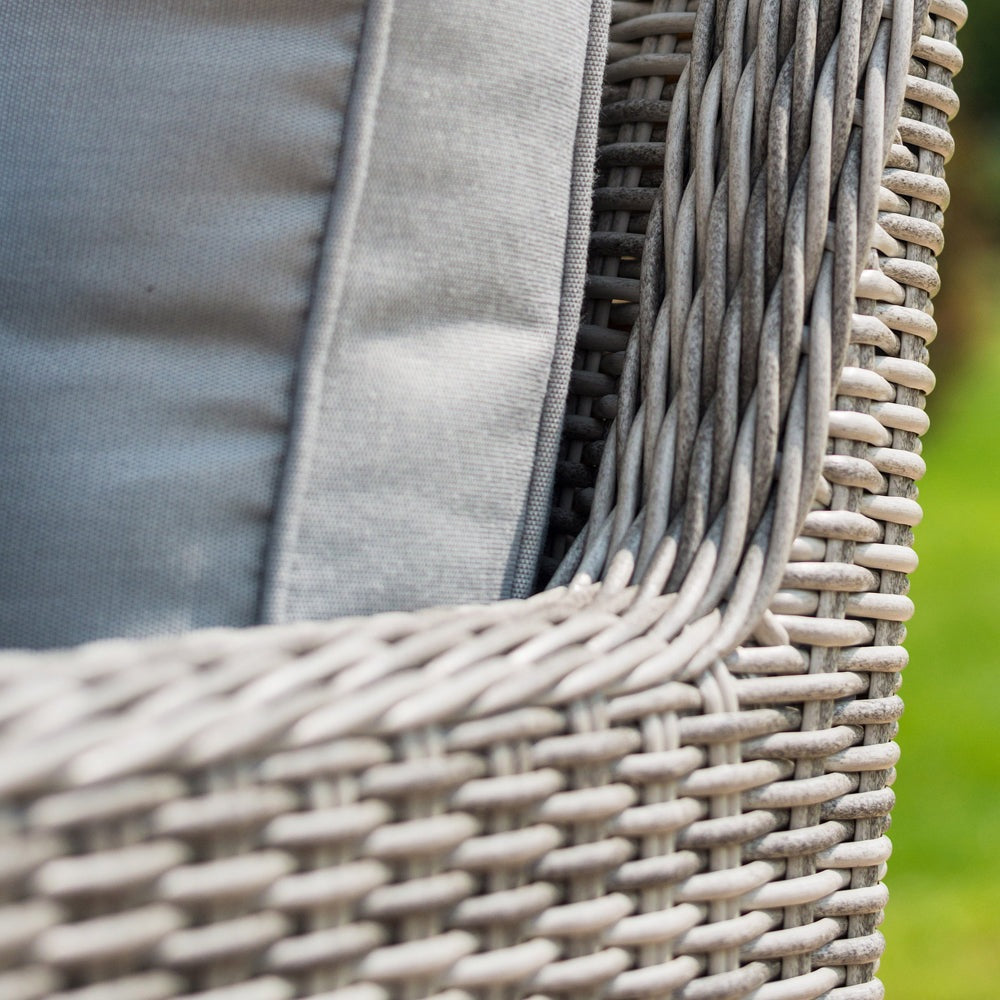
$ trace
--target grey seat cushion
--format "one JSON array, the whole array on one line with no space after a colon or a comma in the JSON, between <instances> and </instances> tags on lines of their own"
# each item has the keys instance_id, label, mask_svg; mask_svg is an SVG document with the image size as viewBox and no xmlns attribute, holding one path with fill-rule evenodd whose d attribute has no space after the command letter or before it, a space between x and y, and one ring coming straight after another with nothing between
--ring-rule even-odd
<instances>
[{"instance_id":1,"label":"grey seat cushion","mask_svg":"<svg viewBox=\"0 0 1000 1000\"><path fill-rule=\"evenodd\" d=\"M579 0L527 10L517 3L362 0L162 0L140 4L12 0L0 8L0 270L0 645L52 646L108 635L144 635L501 597L527 592L542 535L583 272L606 5Z\"/></svg>"},{"instance_id":2,"label":"grey seat cushion","mask_svg":"<svg viewBox=\"0 0 1000 1000\"><path fill-rule=\"evenodd\" d=\"M529 592L544 531L570 361L582 296L600 85L606 44L607 4L580 0L543 4L372 0L368 19L381 30L368 36L359 86L371 89L348 142L304 363L299 425L280 513L264 612L275 621L499 598Z\"/></svg>"},{"instance_id":3,"label":"grey seat cushion","mask_svg":"<svg viewBox=\"0 0 1000 1000\"><path fill-rule=\"evenodd\" d=\"M36 646L73 643L96 636L156 634L215 624L249 625L256 617L264 550L288 428L292 380L330 197L362 18L362 3L324 0L166 0L129 4L92 0L7 0L0 11L0 309L0 573L0 642Z\"/></svg>"}]
</instances>

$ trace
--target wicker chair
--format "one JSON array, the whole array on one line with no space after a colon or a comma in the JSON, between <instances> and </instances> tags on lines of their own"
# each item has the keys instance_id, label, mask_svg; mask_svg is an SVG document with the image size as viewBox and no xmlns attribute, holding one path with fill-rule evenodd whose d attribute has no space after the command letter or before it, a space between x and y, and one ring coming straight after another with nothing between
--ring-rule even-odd
<instances>
[{"instance_id":1,"label":"wicker chair","mask_svg":"<svg viewBox=\"0 0 1000 1000\"><path fill-rule=\"evenodd\" d=\"M610 35L588 284L544 568L550 587L528 600L328 622L195 633L167 640L101 642L70 651L0 656L0 786L4 800L0 874L0 996L6 1000L229 1000L580 997L789 1000L877 998L896 731L911 552L925 395L935 382L927 365L950 140L962 0L799 2L791 0L614 1Z\"/></svg>"}]
</instances>

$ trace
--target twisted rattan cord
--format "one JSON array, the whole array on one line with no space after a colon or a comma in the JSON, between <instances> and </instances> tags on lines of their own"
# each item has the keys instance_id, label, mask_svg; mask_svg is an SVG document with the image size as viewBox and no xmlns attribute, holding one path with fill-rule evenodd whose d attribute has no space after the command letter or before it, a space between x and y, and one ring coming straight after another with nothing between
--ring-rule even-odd
<instances>
[{"instance_id":1,"label":"twisted rattan cord","mask_svg":"<svg viewBox=\"0 0 1000 1000\"><path fill-rule=\"evenodd\" d=\"M947 189L937 178L949 152L950 74L961 62L952 44L963 6L937 2L907 82L907 101L881 195L879 221L830 428L835 444L773 608L758 624L757 640L688 682L672 680L716 627L711 615L668 645L655 632L675 598L595 587L541 595L530 602L242 632L203 633L163 642L99 644L71 654L0 656L0 773L5 806L0 877L0 996L15 998L174 998L200 989L233 1000L323 995L348 1000L402 996L652 995L853 1000L882 996L873 970L882 946L876 927L884 903L885 817L891 802L897 674L906 659L895 643L911 607L901 592L913 560L907 532L920 515L913 498L922 393L933 385L922 345L935 331L927 311Z\"/></svg>"},{"instance_id":2,"label":"twisted rattan cord","mask_svg":"<svg viewBox=\"0 0 1000 1000\"><path fill-rule=\"evenodd\" d=\"M780 23L795 25L795 44L780 52L773 5L760 7L760 29L747 21L747 4L700 4L699 46L677 84L666 146L662 231L653 212L643 266L663 270L658 244L663 240L668 284L658 312L641 308L620 388L618 416L603 459L589 524L552 583L603 578L613 587L637 580L645 593L674 589L678 601L657 631L667 640L730 595L717 635L691 665L695 671L751 632L777 588L797 529L813 498L826 433L831 372L840 371L850 324L848 303L874 223L874 205L859 201L861 182L884 164L885 121L895 124L902 102L902 86L883 95L882 78L902 79L899 67L913 49L913 6L896 4L893 21L880 22L881 9L858 2L844 4L837 38L819 36L818 5L795 3ZM866 68L865 145L853 122L860 67ZM732 35L713 64L711 22L722 17ZM755 96L773 93L768 119L752 132ZM831 215L837 236L831 249L824 249ZM692 148L685 154L689 115ZM808 308L808 345L802 348Z\"/></svg>"}]
</instances>

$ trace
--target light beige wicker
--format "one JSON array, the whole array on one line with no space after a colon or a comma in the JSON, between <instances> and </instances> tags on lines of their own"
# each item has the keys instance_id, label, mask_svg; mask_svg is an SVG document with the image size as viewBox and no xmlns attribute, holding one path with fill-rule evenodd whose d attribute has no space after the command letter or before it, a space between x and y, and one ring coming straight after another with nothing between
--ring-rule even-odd
<instances>
[{"instance_id":1,"label":"light beige wicker","mask_svg":"<svg viewBox=\"0 0 1000 1000\"><path fill-rule=\"evenodd\" d=\"M525 602L87 646L74 651L0 656L0 999L213 1000L632 997L868 1000L884 995L877 978L898 698L916 500L932 320L954 92L961 0L656 2L614 3L588 299L571 398L549 556L562 560L553 588Z\"/></svg>"}]
</instances>

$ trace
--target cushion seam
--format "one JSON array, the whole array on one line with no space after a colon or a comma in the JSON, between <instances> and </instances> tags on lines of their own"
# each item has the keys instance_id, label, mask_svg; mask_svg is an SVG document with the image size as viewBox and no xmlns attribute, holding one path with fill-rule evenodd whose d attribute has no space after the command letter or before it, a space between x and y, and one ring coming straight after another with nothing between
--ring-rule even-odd
<instances>
[{"instance_id":1,"label":"cushion seam","mask_svg":"<svg viewBox=\"0 0 1000 1000\"><path fill-rule=\"evenodd\" d=\"M353 241L368 173L368 165L387 54L394 0L368 0L365 8L353 85L342 137L340 158L333 182L319 262L316 268L309 314L296 369L296 380L288 445L276 492L275 513L266 548L257 617L259 624L286 621L289 595L294 579L294 562L302 520L304 500L319 437L317 424L348 269L346 264Z\"/></svg>"}]
</instances>

